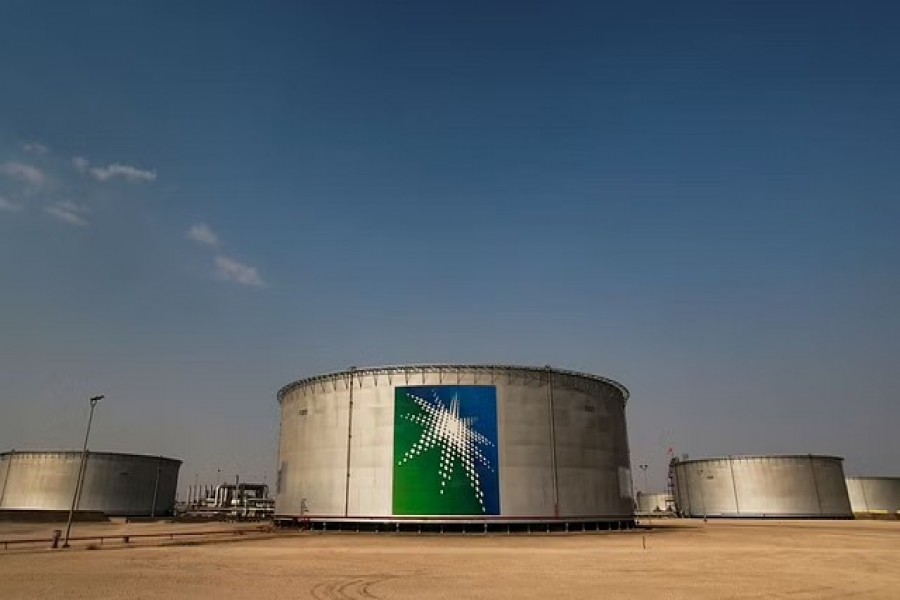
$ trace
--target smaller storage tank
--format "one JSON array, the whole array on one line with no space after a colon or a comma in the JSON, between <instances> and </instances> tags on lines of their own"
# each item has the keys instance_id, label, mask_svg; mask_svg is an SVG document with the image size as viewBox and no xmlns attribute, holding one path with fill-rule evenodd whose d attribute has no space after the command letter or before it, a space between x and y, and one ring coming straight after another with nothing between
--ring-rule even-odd
<instances>
[{"instance_id":1,"label":"smaller storage tank","mask_svg":"<svg viewBox=\"0 0 900 600\"><path fill-rule=\"evenodd\" d=\"M82 487L77 504L77 511L101 512L109 516L160 516L173 514L180 460L156 456L101 452L89 452L85 464ZM81 463L81 451L14 451L0 454L0 511L66 511L70 509Z\"/></svg>"},{"instance_id":2,"label":"smaller storage tank","mask_svg":"<svg viewBox=\"0 0 900 600\"><path fill-rule=\"evenodd\" d=\"M885 516L900 517L900 477L847 477L846 481L852 512L857 515L864 516Z\"/></svg>"},{"instance_id":3,"label":"smaller storage tank","mask_svg":"<svg viewBox=\"0 0 900 600\"><path fill-rule=\"evenodd\" d=\"M672 495L667 493L646 493L638 492L635 497L636 511L638 515L650 515L660 513L668 513L673 512L674 500Z\"/></svg>"},{"instance_id":4,"label":"smaller storage tank","mask_svg":"<svg viewBox=\"0 0 900 600\"><path fill-rule=\"evenodd\" d=\"M675 503L680 515L687 517L809 518L852 518L841 458L830 456L802 455L771 455L767 456L740 456L678 461L673 461L672 465L675 481Z\"/></svg>"}]
</instances>

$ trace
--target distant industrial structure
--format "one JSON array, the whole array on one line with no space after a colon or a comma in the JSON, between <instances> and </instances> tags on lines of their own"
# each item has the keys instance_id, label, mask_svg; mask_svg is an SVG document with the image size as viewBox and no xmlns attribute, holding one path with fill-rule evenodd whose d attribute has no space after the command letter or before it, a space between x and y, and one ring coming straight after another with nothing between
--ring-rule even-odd
<instances>
[{"instance_id":1,"label":"distant industrial structure","mask_svg":"<svg viewBox=\"0 0 900 600\"><path fill-rule=\"evenodd\" d=\"M398 531L585 530L632 528L635 519L625 412L628 390L619 383L598 376L554 369L498 365L448 365L434 364L355 369L301 379L279 390L281 422L275 520L283 524L302 523L313 528Z\"/></svg>"},{"instance_id":2,"label":"distant industrial structure","mask_svg":"<svg viewBox=\"0 0 900 600\"><path fill-rule=\"evenodd\" d=\"M82 482L75 504L75 511L101 513L107 516L164 516L173 514L178 476L181 461L167 457L103 452L87 452ZM69 512L72 505L81 466L82 451L12 451L0 454L0 511L27 513Z\"/></svg>"},{"instance_id":3,"label":"distant industrial structure","mask_svg":"<svg viewBox=\"0 0 900 600\"><path fill-rule=\"evenodd\" d=\"M661 514L673 515L675 511L675 505L673 495L666 493L648 493L636 492L635 499L636 511L638 516Z\"/></svg>"},{"instance_id":4,"label":"distant industrial structure","mask_svg":"<svg viewBox=\"0 0 900 600\"><path fill-rule=\"evenodd\" d=\"M846 477L846 483L852 512L858 516L869 517L884 516L896 518L900 517L900 477L876 477Z\"/></svg>"},{"instance_id":5,"label":"distant industrial structure","mask_svg":"<svg viewBox=\"0 0 900 600\"><path fill-rule=\"evenodd\" d=\"M827 518L840 519L853 517L842 465L842 457L805 455L772 455L768 456L734 456L681 461L674 459L671 465L674 477L674 498L677 511L682 517L799 518Z\"/></svg>"},{"instance_id":6,"label":"distant industrial structure","mask_svg":"<svg viewBox=\"0 0 900 600\"><path fill-rule=\"evenodd\" d=\"M199 518L237 520L256 520L270 518L274 513L274 499L270 497L268 485L255 483L242 483L238 481L232 484L224 483L213 486L205 486L197 485L189 487L187 502L179 508L180 515Z\"/></svg>"}]
</instances>

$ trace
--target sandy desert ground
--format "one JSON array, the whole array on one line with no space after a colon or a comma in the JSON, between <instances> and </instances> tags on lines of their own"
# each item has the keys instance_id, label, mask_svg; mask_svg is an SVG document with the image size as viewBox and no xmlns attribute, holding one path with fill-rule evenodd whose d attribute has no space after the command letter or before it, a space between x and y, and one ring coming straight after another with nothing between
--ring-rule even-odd
<instances>
[{"instance_id":1,"label":"sandy desert ground","mask_svg":"<svg viewBox=\"0 0 900 600\"><path fill-rule=\"evenodd\" d=\"M825 599L830 598L900 599L900 522L860 521L830 522L696 521L654 522L650 531L577 535L403 536L379 534L303 534L244 536L238 541L175 543L154 541L89 550L83 544L61 552L42 549L0 551L0 598L124 598L307 599L388 598L409 599L436 598L652 598L656 599L751 598ZM79 534L101 531L151 531L176 527L195 530L223 525L108 525L80 525ZM30 532L4 524L0 529L0 538L19 537Z\"/></svg>"}]
</instances>

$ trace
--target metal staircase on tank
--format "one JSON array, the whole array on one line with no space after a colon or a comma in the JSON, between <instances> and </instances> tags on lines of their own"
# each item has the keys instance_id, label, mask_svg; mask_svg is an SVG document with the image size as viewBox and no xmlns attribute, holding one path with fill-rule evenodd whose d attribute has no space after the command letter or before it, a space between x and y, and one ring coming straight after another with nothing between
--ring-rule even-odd
<instances>
[{"instance_id":1,"label":"metal staircase on tank","mask_svg":"<svg viewBox=\"0 0 900 600\"><path fill-rule=\"evenodd\" d=\"M674 449L670 447L667 452L668 458L667 484L666 488L669 499L670 497L671 506L666 506L666 510L674 514L678 514L678 508L675 504L676 492L674 468L676 460Z\"/></svg>"}]
</instances>

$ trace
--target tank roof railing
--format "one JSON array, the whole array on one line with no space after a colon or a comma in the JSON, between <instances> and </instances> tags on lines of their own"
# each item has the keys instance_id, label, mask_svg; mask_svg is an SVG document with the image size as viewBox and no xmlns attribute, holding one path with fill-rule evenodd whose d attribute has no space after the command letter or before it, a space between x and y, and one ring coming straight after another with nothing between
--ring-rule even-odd
<instances>
[{"instance_id":1,"label":"tank roof railing","mask_svg":"<svg viewBox=\"0 0 900 600\"><path fill-rule=\"evenodd\" d=\"M823 459L844 461L843 457L831 455L809 454L751 454L749 455L730 455L700 458L691 458L682 460L675 458L671 464L675 465L679 465L691 463L721 461L736 460L752 460L775 459Z\"/></svg>"},{"instance_id":2,"label":"tank roof railing","mask_svg":"<svg viewBox=\"0 0 900 600\"><path fill-rule=\"evenodd\" d=\"M177 463L182 464L182 460L161 455L100 451L88 450L87 455L94 457L102 457L133 458ZM81 450L28 450L12 449L8 451L0 453L0 457L16 457L32 455L35 456L47 456L70 455L80 458L82 453Z\"/></svg>"},{"instance_id":3,"label":"tank roof railing","mask_svg":"<svg viewBox=\"0 0 900 600\"><path fill-rule=\"evenodd\" d=\"M372 375L384 373L400 373L447 370L452 371L476 371L480 372L517 371L536 374L550 372L560 375L585 379L611 386L619 390L623 394L623 399L626 403L630 394L627 388L619 382L600 376L582 372L560 369L549 366L540 367L517 365L491 364L416 364L367 367L361 368L353 367L343 370L308 377L296 380L282 387L276 395L279 403L287 393L304 386L346 377L352 375Z\"/></svg>"}]
</instances>

